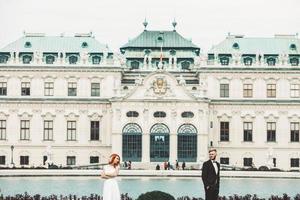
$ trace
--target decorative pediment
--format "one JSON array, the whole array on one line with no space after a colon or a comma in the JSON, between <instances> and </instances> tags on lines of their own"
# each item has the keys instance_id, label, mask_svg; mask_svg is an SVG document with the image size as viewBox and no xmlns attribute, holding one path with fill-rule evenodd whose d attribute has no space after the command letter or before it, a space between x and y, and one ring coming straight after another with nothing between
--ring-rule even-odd
<instances>
[{"instance_id":1,"label":"decorative pediment","mask_svg":"<svg viewBox=\"0 0 300 200\"><path fill-rule=\"evenodd\" d=\"M46 113L41 115L43 119L44 117L45 120L50 119L48 120L53 120L54 119L56 115L49 112Z\"/></svg>"},{"instance_id":2,"label":"decorative pediment","mask_svg":"<svg viewBox=\"0 0 300 200\"><path fill-rule=\"evenodd\" d=\"M87 116L89 117L91 121L100 121L102 117L102 115L97 113L93 113Z\"/></svg>"},{"instance_id":3,"label":"decorative pediment","mask_svg":"<svg viewBox=\"0 0 300 200\"><path fill-rule=\"evenodd\" d=\"M79 117L80 116L75 114L75 113L72 112L67 115L65 115L65 118L68 120L77 120Z\"/></svg>"},{"instance_id":4,"label":"decorative pediment","mask_svg":"<svg viewBox=\"0 0 300 200\"><path fill-rule=\"evenodd\" d=\"M171 74L165 71L158 71L153 73L152 73L148 76L139 84L137 84L135 88L126 96L123 98L130 100L142 100L149 99L170 100L183 100L187 101L196 100L196 97L191 94L185 87L184 85L179 84L177 79Z\"/></svg>"},{"instance_id":5,"label":"decorative pediment","mask_svg":"<svg viewBox=\"0 0 300 200\"><path fill-rule=\"evenodd\" d=\"M30 120L32 118L32 114L26 113L28 112L24 112L18 115L21 119L26 120Z\"/></svg>"},{"instance_id":6,"label":"decorative pediment","mask_svg":"<svg viewBox=\"0 0 300 200\"><path fill-rule=\"evenodd\" d=\"M263 117L268 121L277 121L279 117L278 115L271 113L268 114Z\"/></svg>"}]
</instances>

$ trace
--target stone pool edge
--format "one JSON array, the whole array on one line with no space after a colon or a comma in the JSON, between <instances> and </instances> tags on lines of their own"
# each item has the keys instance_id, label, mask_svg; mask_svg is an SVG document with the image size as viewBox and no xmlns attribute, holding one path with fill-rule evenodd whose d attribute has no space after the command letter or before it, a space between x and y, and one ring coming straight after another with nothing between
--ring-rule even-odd
<instances>
[{"instance_id":1,"label":"stone pool edge","mask_svg":"<svg viewBox=\"0 0 300 200\"><path fill-rule=\"evenodd\" d=\"M24 170L13 170L0 170L0 177L15 177L38 176L99 176L102 170L66 170L68 169L60 170L54 170L56 169L46 170L44 169L40 170L36 169L32 170L28 169ZM167 171L163 170L158 171L156 170L121 170L119 176L124 177L184 177L201 177L201 170L188 170L184 171L168 170ZM257 171L221 171L221 177L236 178L281 178L296 179L300 179L300 172L279 172Z\"/></svg>"}]
</instances>

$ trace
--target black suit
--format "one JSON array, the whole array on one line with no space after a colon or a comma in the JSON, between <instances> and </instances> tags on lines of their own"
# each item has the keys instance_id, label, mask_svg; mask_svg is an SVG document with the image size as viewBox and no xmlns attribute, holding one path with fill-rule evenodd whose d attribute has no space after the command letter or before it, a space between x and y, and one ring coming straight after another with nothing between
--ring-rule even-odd
<instances>
[{"instance_id":1,"label":"black suit","mask_svg":"<svg viewBox=\"0 0 300 200\"><path fill-rule=\"evenodd\" d=\"M215 169L211 160L207 160L209 161L204 162L202 168L202 180L204 185L205 193L205 199L208 200L217 200L218 198L219 191L220 177L220 164L217 162L216 162L218 170L218 173L216 173Z\"/></svg>"}]
</instances>

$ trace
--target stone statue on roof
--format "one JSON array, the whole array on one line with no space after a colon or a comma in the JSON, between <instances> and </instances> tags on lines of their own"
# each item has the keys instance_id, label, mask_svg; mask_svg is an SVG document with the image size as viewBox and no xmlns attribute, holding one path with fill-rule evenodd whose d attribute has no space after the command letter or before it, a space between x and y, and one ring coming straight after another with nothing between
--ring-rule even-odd
<instances>
[{"instance_id":1,"label":"stone statue on roof","mask_svg":"<svg viewBox=\"0 0 300 200\"><path fill-rule=\"evenodd\" d=\"M82 51L80 52L80 56L82 64L86 64L88 62L89 54L85 49L84 51Z\"/></svg>"},{"instance_id":2,"label":"stone statue on roof","mask_svg":"<svg viewBox=\"0 0 300 200\"><path fill-rule=\"evenodd\" d=\"M40 63L42 60L42 53L38 51L37 50L34 54L34 58L36 63Z\"/></svg>"}]
</instances>

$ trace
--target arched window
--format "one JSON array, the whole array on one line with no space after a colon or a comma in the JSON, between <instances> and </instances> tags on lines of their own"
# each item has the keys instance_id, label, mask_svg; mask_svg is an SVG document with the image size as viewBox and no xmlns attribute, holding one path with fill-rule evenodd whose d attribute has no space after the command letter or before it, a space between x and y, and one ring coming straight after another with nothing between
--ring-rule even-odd
<instances>
[{"instance_id":1,"label":"arched window","mask_svg":"<svg viewBox=\"0 0 300 200\"><path fill-rule=\"evenodd\" d=\"M273 57L269 57L268 59L267 57L267 62L268 66L275 66L276 62L276 59Z\"/></svg>"},{"instance_id":2,"label":"arched window","mask_svg":"<svg viewBox=\"0 0 300 200\"><path fill-rule=\"evenodd\" d=\"M181 114L182 118L193 118L194 117L194 113L189 111L186 111Z\"/></svg>"},{"instance_id":3,"label":"arched window","mask_svg":"<svg viewBox=\"0 0 300 200\"><path fill-rule=\"evenodd\" d=\"M135 111L128 111L126 114L127 117L138 117L139 115L139 113Z\"/></svg>"},{"instance_id":4,"label":"arched window","mask_svg":"<svg viewBox=\"0 0 300 200\"><path fill-rule=\"evenodd\" d=\"M30 55L24 55L22 58L23 64L30 64L31 60L32 60L32 56Z\"/></svg>"},{"instance_id":5,"label":"arched window","mask_svg":"<svg viewBox=\"0 0 300 200\"><path fill-rule=\"evenodd\" d=\"M76 64L78 60L78 57L74 55L70 55L72 56L69 56L69 64Z\"/></svg>"},{"instance_id":6,"label":"arched window","mask_svg":"<svg viewBox=\"0 0 300 200\"><path fill-rule=\"evenodd\" d=\"M192 90L195 91L197 90L197 87L192 87Z\"/></svg>"},{"instance_id":7,"label":"arched window","mask_svg":"<svg viewBox=\"0 0 300 200\"><path fill-rule=\"evenodd\" d=\"M52 55L48 55L45 57L46 63L47 64L53 64L55 60L55 57Z\"/></svg>"},{"instance_id":8,"label":"arched window","mask_svg":"<svg viewBox=\"0 0 300 200\"><path fill-rule=\"evenodd\" d=\"M293 58L290 58L290 62L291 66L298 66L299 64L299 58L295 57L291 57Z\"/></svg>"},{"instance_id":9,"label":"arched window","mask_svg":"<svg viewBox=\"0 0 300 200\"><path fill-rule=\"evenodd\" d=\"M246 57L242 60L244 61L244 65L247 66L251 66L253 62L253 59L250 57Z\"/></svg>"},{"instance_id":10,"label":"arched window","mask_svg":"<svg viewBox=\"0 0 300 200\"><path fill-rule=\"evenodd\" d=\"M140 63L137 61L133 61L129 64L131 64L131 69L139 69L139 67Z\"/></svg>"},{"instance_id":11,"label":"arched window","mask_svg":"<svg viewBox=\"0 0 300 200\"><path fill-rule=\"evenodd\" d=\"M101 57L99 56L93 56L92 59L92 63L95 64L100 64L101 60Z\"/></svg>"},{"instance_id":12,"label":"arched window","mask_svg":"<svg viewBox=\"0 0 300 200\"><path fill-rule=\"evenodd\" d=\"M123 89L124 90L128 90L128 86L124 86Z\"/></svg>"},{"instance_id":13,"label":"arched window","mask_svg":"<svg viewBox=\"0 0 300 200\"><path fill-rule=\"evenodd\" d=\"M229 57L225 56L221 57L220 58L220 64L223 65L229 65Z\"/></svg>"},{"instance_id":14,"label":"arched window","mask_svg":"<svg viewBox=\"0 0 300 200\"><path fill-rule=\"evenodd\" d=\"M150 161L153 162L160 162L169 160L169 133L170 133L169 129L166 125L161 123L156 123L158 124L153 125L151 129L150 130Z\"/></svg>"},{"instance_id":15,"label":"arched window","mask_svg":"<svg viewBox=\"0 0 300 200\"><path fill-rule=\"evenodd\" d=\"M177 132L178 132L177 150L178 156L178 161L183 162L196 162L197 158L197 130L195 126L191 124L184 124L179 127Z\"/></svg>"},{"instance_id":16,"label":"arched window","mask_svg":"<svg viewBox=\"0 0 300 200\"><path fill-rule=\"evenodd\" d=\"M181 64L182 69L184 69L189 70L190 68L190 62L187 61L183 61Z\"/></svg>"},{"instance_id":17,"label":"arched window","mask_svg":"<svg viewBox=\"0 0 300 200\"><path fill-rule=\"evenodd\" d=\"M122 156L124 161L137 161L135 162L141 161L142 155L142 130L140 126L138 124L134 123L130 123L126 125L125 125L122 131Z\"/></svg>"},{"instance_id":18,"label":"arched window","mask_svg":"<svg viewBox=\"0 0 300 200\"><path fill-rule=\"evenodd\" d=\"M166 113L162 111L158 111L154 112L153 116L156 118L165 118L166 117Z\"/></svg>"},{"instance_id":19,"label":"arched window","mask_svg":"<svg viewBox=\"0 0 300 200\"><path fill-rule=\"evenodd\" d=\"M0 63L3 64L7 63L8 59L8 57L4 55L0 55Z\"/></svg>"}]
</instances>

